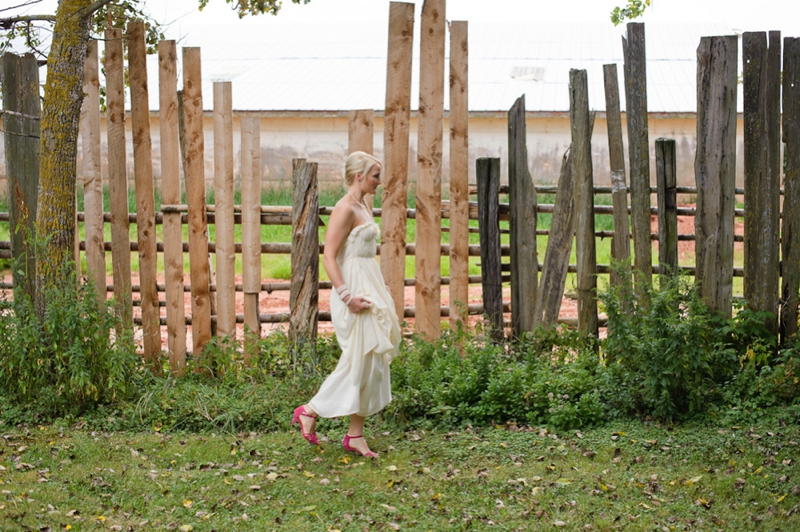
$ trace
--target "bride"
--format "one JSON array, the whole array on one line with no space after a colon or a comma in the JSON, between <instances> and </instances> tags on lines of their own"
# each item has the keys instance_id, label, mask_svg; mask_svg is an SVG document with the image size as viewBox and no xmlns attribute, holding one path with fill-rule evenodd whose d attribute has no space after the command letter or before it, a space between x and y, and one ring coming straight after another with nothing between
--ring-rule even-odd
<instances>
[{"instance_id":1,"label":"bride","mask_svg":"<svg viewBox=\"0 0 800 532\"><path fill-rule=\"evenodd\" d=\"M295 409L291 424L299 422L302 436L313 445L318 444L315 428L317 415L326 418L350 416L349 428L342 443L345 450L374 458L378 455L370 450L363 436L365 417L382 410L391 400L389 364L396 354L401 335L393 301L387 290L375 257L379 228L372 218L372 210L364 202L365 195L374 194L380 183L381 163L377 158L360 151L351 154L346 161L344 178L349 190L337 203L331 214L325 239L323 264L333 285L330 304L332 321L342 353L336 368L324 382L315 396L306 404Z\"/></svg>"}]
</instances>

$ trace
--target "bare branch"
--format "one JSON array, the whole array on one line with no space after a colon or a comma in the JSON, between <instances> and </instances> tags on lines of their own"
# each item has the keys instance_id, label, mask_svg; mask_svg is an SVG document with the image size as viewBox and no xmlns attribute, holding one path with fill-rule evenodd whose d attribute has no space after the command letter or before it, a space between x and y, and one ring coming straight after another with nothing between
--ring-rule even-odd
<instances>
[{"instance_id":1,"label":"bare branch","mask_svg":"<svg viewBox=\"0 0 800 532\"><path fill-rule=\"evenodd\" d=\"M13 10L24 7L27 7L41 2L43 0L28 0L23 3L18 5L4 8L0 9L0 12Z\"/></svg>"},{"instance_id":2,"label":"bare branch","mask_svg":"<svg viewBox=\"0 0 800 532\"><path fill-rule=\"evenodd\" d=\"M27 15L25 16L21 16L4 18L0 18L0 28L7 30L11 28L14 24L23 23L27 23L39 21L56 22L56 15Z\"/></svg>"}]
</instances>

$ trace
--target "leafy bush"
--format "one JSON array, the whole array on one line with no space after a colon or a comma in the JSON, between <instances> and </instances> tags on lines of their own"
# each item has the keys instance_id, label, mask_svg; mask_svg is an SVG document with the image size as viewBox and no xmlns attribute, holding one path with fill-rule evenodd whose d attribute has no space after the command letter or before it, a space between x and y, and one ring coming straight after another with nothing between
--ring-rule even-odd
<instances>
[{"instance_id":1,"label":"leafy bush","mask_svg":"<svg viewBox=\"0 0 800 532\"><path fill-rule=\"evenodd\" d=\"M78 415L98 404L110 404L131 398L137 389L137 377L141 372L139 357L135 354L132 333L121 329L110 304L100 307L90 284L69 283L64 287L50 289L48 298L49 304L42 318L37 315L31 298L22 290L18 290L13 301L0 300L0 385L7 401L28 406L28 410L45 416ZM108 334L116 329L118 334Z\"/></svg>"},{"instance_id":2,"label":"leafy bush","mask_svg":"<svg viewBox=\"0 0 800 532\"><path fill-rule=\"evenodd\" d=\"M749 311L742 304L733 318L728 320L711 312L692 283L685 277L660 277L658 287L641 285L643 296L637 299L630 282L624 282L601 295L608 317L608 336L604 344L606 358L611 361L607 384L626 391L621 396L628 404L617 401L616 408L655 416L667 420L677 419L704 410L720 397L722 384L734 377L739 369L739 358L744 352L761 353L759 359L766 360L775 348L775 338L766 327L766 315Z\"/></svg>"}]
</instances>

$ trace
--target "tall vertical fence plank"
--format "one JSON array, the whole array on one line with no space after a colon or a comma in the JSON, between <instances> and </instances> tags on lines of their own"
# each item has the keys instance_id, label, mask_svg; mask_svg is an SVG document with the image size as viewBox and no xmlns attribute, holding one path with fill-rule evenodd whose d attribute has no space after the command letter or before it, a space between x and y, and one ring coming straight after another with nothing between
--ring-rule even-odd
<instances>
[{"instance_id":1,"label":"tall vertical fence plank","mask_svg":"<svg viewBox=\"0 0 800 532\"><path fill-rule=\"evenodd\" d=\"M242 266L244 301L244 325L253 334L245 339L244 358L248 361L257 352L258 346L254 340L260 337L259 304L259 297L261 289L261 233L260 229L261 217L260 209L261 199L260 119L253 117L242 117L241 122L241 150L242 154L241 167L242 223Z\"/></svg>"},{"instance_id":2,"label":"tall vertical fence plank","mask_svg":"<svg viewBox=\"0 0 800 532\"><path fill-rule=\"evenodd\" d=\"M431 340L438 339L440 332L441 310L441 195L444 97L445 19L445 0L426 0L422 7L420 51L420 85L416 203L416 238L415 263L416 274L415 291L415 323L417 332Z\"/></svg>"},{"instance_id":3,"label":"tall vertical fence plank","mask_svg":"<svg viewBox=\"0 0 800 532\"><path fill-rule=\"evenodd\" d=\"M755 311L768 313L767 327L774 332L778 332L780 198L780 177L781 171L780 148L780 115L781 51L780 32L770 32L768 38L766 32L745 32L742 37L744 106L744 277L743 292L750 308Z\"/></svg>"},{"instance_id":4,"label":"tall vertical fence plank","mask_svg":"<svg viewBox=\"0 0 800 532\"><path fill-rule=\"evenodd\" d=\"M348 114L348 154L358 151L362 151L373 155L374 135L374 110L351 110ZM364 203L370 207L374 207L374 197L370 194L365 194L364 199Z\"/></svg>"},{"instance_id":5,"label":"tall vertical fence plank","mask_svg":"<svg viewBox=\"0 0 800 532\"><path fill-rule=\"evenodd\" d=\"M382 206L380 263L383 276L395 303L396 315L402 320L404 315L404 288L406 245L407 183L409 151L409 140L414 22L414 3L390 2L387 71L384 125L384 185L382 195Z\"/></svg>"},{"instance_id":6,"label":"tall vertical fence plank","mask_svg":"<svg viewBox=\"0 0 800 532\"><path fill-rule=\"evenodd\" d=\"M591 153L591 136L593 124L589 111L587 74L585 70L571 69L570 74L570 117L573 165L574 201L576 215L575 226L577 261L578 327L581 332L598 335L597 303L596 252L594 212L593 171Z\"/></svg>"},{"instance_id":7,"label":"tall vertical fence plank","mask_svg":"<svg viewBox=\"0 0 800 532\"><path fill-rule=\"evenodd\" d=\"M215 82L213 86L214 96L213 120L214 124L215 214L216 259L217 333L222 336L234 335L236 327L235 296L235 258L233 146L232 87L231 82Z\"/></svg>"},{"instance_id":8,"label":"tall vertical fence plank","mask_svg":"<svg viewBox=\"0 0 800 532\"><path fill-rule=\"evenodd\" d=\"M800 38L788 38L784 38L783 62L782 113L783 139L785 146L785 165L782 238L782 269L780 334L782 345L787 345L791 338L796 335L798 327L798 293L800 289Z\"/></svg>"},{"instance_id":9,"label":"tall vertical fence plank","mask_svg":"<svg viewBox=\"0 0 800 532\"><path fill-rule=\"evenodd\" d=\"M154 372L158 372L160 367L158 356L161 350L159 303L157 287L157 259L155 225L154 185L153 181L152 152L149 115L149 96L144 23L140 21L130 21L127 29L129 68L129 77L131 88L131 112L134 158L135 187L139 262L140 298L142 321L144 356L146 362Z\"/></svg>"},{"instance_id":10,"label":"tall vertical fence plank","mask_svg":"<svg viewBox=\"0 0 800 532\"><path fill-rule=\"evenodd\" d=\"M357 151L363 151L370 154L373 154L374 136L374 111L370 109L368 110L351 110L348 114L348 154Z\"/></svg>"},{"instance_id":11,"label":"tall vertical fence plank","mask_svg":"<svg viewBox=\"0 0 800 532\"><path fill-rule=\"evenodd\" d=\"M658 138L655 144L657 180L658 226L659 260L660 274L677 275L678 271L678 244L677 201L676 148L674 139Z\"/></svg>"},{"instance_id":12,"label":"tall vertical fence plank","mask_svg":"<svg viewBox=\"0 0 800 532\"><path fill-rule=\"evenodd\" d=\"M158 46L159 67L160 137L162 193L162 203L167 204L181 204L179 136L179 123L177 92L177 51L175 41L161 41ZM181 212L163 213L164 257L166 294L167 346L171 373L177 376L184 375L186 367L186 333L184 295L182 235Z\"/></svg>"},{"instance_id":13,"label":"tall vertical fence plank","mask_svg":"<svg viewBox=\"0 0 800 532\"><path fill-rule=\"evenodd\" d=\"M525 100L524 95L517 99L508 114L508 144L509 214L511 261L511 311L512 333L516 336L532 331L535 324L535 303L537 299L538 273L537 235L537 200L536 193L528 167Z\"/></svg>"},{"instance_id":14,"label":"tall vertical fence plank","mask_svg":"<svg viewBox=\"0 0 800 532\"><path fill-rule=\"evenodd\" d=\"M500 183L500 158L479 158L476 162L476 172L478 200L479 235L480 243L482 292L483 290L484 312L492 339L496 342L502 342L504 335L500 244L499 221L499 200L498 196Z\"/></svg>"},{"instance_id":15,"label":"tall vertical fence plank","mask_svg":"<svg viewBox=\"0 0 800 532\"><path fill-rule=\"evenodd\" d=\"M635 281L650 284L652 276L652 256L650 213L651 204L650 195L649 136L648 124L645 39L645 27L643 23L628 23L627 28L627 39L623 38L623 45L625 60L624 72L626 99L626 115L628 135L632 216L631 217L634 251L634 266L637 273Z\"/></svg>"},{"instance_id":16,"label":"tall vertical fence plank","mask_svg":"<svg viewBox=\"0 0 800 532\"><path fill-rule=\"evenodd\" d=\"M697 77L698 102L697 109L697 152L695 162L695 174L697 190L697 203L695 223L696 245L696 281L700 286L700 292L711 310L729 317L732 313L732 297L735 191L737 71L738 40L736 36L703 37L697 51L698 66Z\"/></svg>"},{"instance_id":17,"label":"tall vertical fence plank","mask_svg":"<svg viewBox=\"0 0 800 532\"><path fill-rule=\"evenodd\" d=\"M34 296L36 275L35 254L31 247L31 238L35 233L38 194L40 117L38 64L33 53L20 56L6 52L2 58L3 80L2 87L3 105L6 110L16 114L3 114L6 173L8 177L8 190L12 255L16 262L13 269L13 282L15 287L24 289L30 296Z\"/></svg>"},{"instance_id":18,"label":"tall vertical fence plank","mask_svg":"<svg viewBox=\"0 0 800 532\"><path fill-rule=\"evenodd\" d=\"M468 140L468 23L464 21L453 21L450 26L450 212L450 255L449 316L451 328L468 327L468 282L469 226L468 167L469 163Z\"/></svg>"},{"instance_id":19,"label":"tall vertical fence plank","mask_svg":"<svg viewBox=\"0 0 800 532\"><path fill-rule=\"evenodd\" d=\"M126 156L124 94L125 88L123 61L123 33L121 29L110 29L105 32L105 60L106 82L109 203L111 218L112 262L116 310L124 328L132 328L131 259L130 234L128 204L128 188L126 168Z\"/></svg>"},{"instance_id":20,"label":"tall vertical fence plank","mask_svg":"<svg viewBox=\"0 0 800 532\"><path fill-rule=\"evenodd\" d=\"M555 198L550 230L543 265L541 279L538 289L535 318L537 325L552 326L557 323L561 306L572 247L573 237L575 230L575 221L572 148L563 155L559 179Z\"/></svg>"},{"instance_id":21,"label":"tall vertical fence plank","mask_svg":"<svg viewBox=\"0 0 800 532\"><path fill-rule=\"evenodd\" d=\"M201 56L200 49L196 47L183 47L183 98L185 141L184 161L189 229L189 253L191 276L191 294L193 354L196 360L200 358L204 347L211 338L211 308L209 283L210 277L205 185Z\"/></svg>"},{"instance_id":22,"label":"tall vertical fence plank","mask_svg":"<svg viewBox=\"0 0 800 532\"><path fill-rule=\"evenodd\" d=\"M612 197L614 224L614 234L612 246L614 253L614 260L629 265L630 261L630 234L628 208L628 198L623 139L621 120L619 87L617 68L616 64L603 65L607 124L611 178L612 184Z\"/></svg>"},{"instance_id":23,"label":"tall vertical fence plank","mask_svg":"<svg viewBox=\"0 0 800 532\"><path fill-rule=\"evenodd\" d=\"M292 214L292 242L291 257L292 265L290 295L290 308L289 337L294 344L312 341L317 335L319 280L319 202L317 180L317 163L307 163L305 159L294 159L292 178L293 197Z\"/></svg>"},{"instance_id":24,"label":"tall vertical fence plank","mask_svg":"<svg viewBox=\"0 0 800 532\"><path fill-rule=\"evenodd\" d=\"M84 70L83 91L85 95L81 111L80 129L82 142L82 168L84 192L84 209L85 245L88 274L94 286L99 303L104 305L106 298L106 271L104 246L103 195L103 188L101 166L100 93L99 77L98 46L97 40L90 40L88 47Z\"/></svg>"}]
</instances>

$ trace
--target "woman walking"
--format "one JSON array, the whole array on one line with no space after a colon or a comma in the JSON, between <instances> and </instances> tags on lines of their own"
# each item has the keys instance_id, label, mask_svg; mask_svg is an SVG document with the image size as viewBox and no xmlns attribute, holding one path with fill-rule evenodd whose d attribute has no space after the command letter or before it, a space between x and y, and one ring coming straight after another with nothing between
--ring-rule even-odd
<instances>
[{"instance_id":1,"label":"woman walking","mask_svg":"<svg viewBox=\"0 0 800 532\"><path fill-rule=\"evenodd\" d=\"M315 428L317 416L328 418L350 415L349 429L342 443L345 449L369 457L378 457L370 449L363 436L365 418L383 409L391 400L391 391L389 365L397 350L401 336L400 328L393 301L387 289L375 257L379 228L372 218L372 209L363 202L366 194L374 194L380 183L381 162L365 152L354 152L348 157L345 167L345 179L348 191L337 203L331 214L325 239L323 263L334 288L330 300L331 317L342 353L338 365L309 402L294 409L292 424L299 422L303 437L312 444L318 444Z\"/></svg>"}]
</instances>

